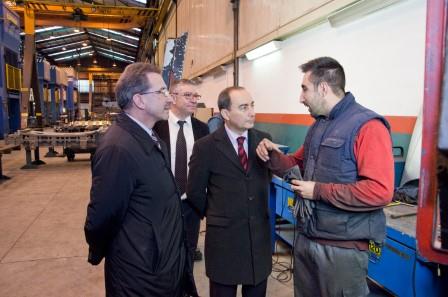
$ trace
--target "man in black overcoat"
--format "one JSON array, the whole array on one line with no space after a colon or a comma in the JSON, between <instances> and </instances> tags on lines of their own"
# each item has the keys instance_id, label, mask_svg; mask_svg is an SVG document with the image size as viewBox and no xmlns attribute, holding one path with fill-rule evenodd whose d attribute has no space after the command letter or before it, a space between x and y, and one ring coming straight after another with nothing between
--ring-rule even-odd
<instances>
[{"instance_id":1,"label":"man in black overcoat","mask_svg":"<svg viewBox=\"0 0 448 297\"><path fill-rule=\"evenodd\" d=\"M172 297L196 296L192 274L186 268L187 251L184 236L180 196L170 169L166 146L151 129L157 121L167 119L169 110L173 101L157 68L147 63L135 63L126 67L117 83L116 96L119 105L123 112L119 115L115 124L111 126L101 140L92 161L92 182L90 202L88 206L85 227L85 234L89 249L89 262L96 266L104 258L106 296L149 296Z\"/></svg>"},{"instance_id":2,"label":"man in black overcoat","mask_svg":"<svg viewBox=\"0 0 448 297\"><path fill-rule=\"evenodd\" d=\"M199 140L195 143L190 163L187 191L187 200L199 213L201 217L206 217L205 257L206 273L210 280L210 297L236 297L237 286L241 283L243 297L260 297L266 295L267 278L271 271L271 243L268 200L270 173L267 167L256 155L255 149L260 140L271 136L266 133L253 129L255 119L254 102L249 93L243 87L229 87L221 92L218 98L218 106L226 124L213 133Z\"/></svg>"},{"instance_id":3,"label":"man in black overcoat","mask_svg":"<svg viewBox=\"0 0 448 297\"><path fill-rule=\"evenodd\" d=\"M209 134L208 125L193 117L193 113L197 111L197 104L201 97L198 93L195 85L192 81L185 79L171 82L170 89L170 93L174 100L170 111L168 120L159 121L154 125L154 130L163 141L167 144L168 152L170 156L171 168L177 182L181 195L187 242L188 247L190 254L190 259L198 261L202 259L202 255L197 246L200 228L200 219L198 215L189 205L186 201L186 185L188 173L188 160L190 159L195 141Z\"/></svg>"}]
</instances>

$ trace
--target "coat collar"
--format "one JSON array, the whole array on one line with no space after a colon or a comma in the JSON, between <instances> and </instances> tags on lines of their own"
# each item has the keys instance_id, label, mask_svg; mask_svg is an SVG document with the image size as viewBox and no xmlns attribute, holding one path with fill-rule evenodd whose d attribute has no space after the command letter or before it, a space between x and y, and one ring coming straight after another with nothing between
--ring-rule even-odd
<instances>
[{"instance_id":1,"label":"coat collar","mask_svg":"<svg viewBox=\"0 0 448 297\"><path fill-rule=\"evenodd\" d=\"M166 146L163 141L160 140L161 150L156 143L145 130L141 127L133 120L123 112L117 116L117 125L129 133L133 137L135 138L140 145L144 152L148 155L154 150L160 151L162 154L165 160L169 160Z\"/></svg>"},{"instance_id":2,"label":"coat collar","mask_svg":"<svg viewBox=\"0 0 448 297\"><path fill-rule=\"evenodd\" d=\"M232 144L225 130L225 126L223 126L213 133L214 139L217 143L217 148L237 167L244 173L246 173ZM249 158L248 172L250 172L256 157L256 152L255 151L257 143L257 139L255 131L252 129L248 129L248 160Z\"/></svg>"},{"instance_id":3,"label":"coat collar","mask_svg":"<svg viewBox=\"0 0 448 297\"><path fill-rule=\"evenodd\" d=\"M345 111L350 106L355 103L355 99L353 95L349 92L347 92L343 98L336 104L330 112L329 116L327 117L331 120L332 120L337 117Z\"/></svg>"}]
</instances>

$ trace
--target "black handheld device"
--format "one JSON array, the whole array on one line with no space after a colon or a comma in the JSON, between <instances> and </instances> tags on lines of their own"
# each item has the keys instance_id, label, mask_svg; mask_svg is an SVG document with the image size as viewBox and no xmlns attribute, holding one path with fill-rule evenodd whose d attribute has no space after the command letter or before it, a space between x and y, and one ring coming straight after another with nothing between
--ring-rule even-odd
<instances>
[{"instance_id":1,"label":"black handheld device","mask_svg":"<svg viewBox=\"0 0 448 297\"><path fill-rule=\"evenodd\" d=\"M299 180L303 180L302 175L300 169L298 165L296 165L289 169L288 169L283 178L286 182L291 183L291 180L295 179Z\"/></svg>"}]
</instances>

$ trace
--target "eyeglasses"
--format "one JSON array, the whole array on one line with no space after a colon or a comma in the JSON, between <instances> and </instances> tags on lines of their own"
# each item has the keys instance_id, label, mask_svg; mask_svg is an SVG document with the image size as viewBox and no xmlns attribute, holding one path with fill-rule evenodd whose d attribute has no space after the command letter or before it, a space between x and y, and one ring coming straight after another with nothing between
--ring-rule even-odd
<instances>
[{"instance_id":1,"label":"eyeglasses","mask_svg":"<svg viewBox=\"0 0 448 297\"><path fill-rule=\"evenodd\" d=\"M173 91L172 95L182 96L186 98L187 100L192 101L193 99L197 101L201 100L202 96L196 93L185 92L187 93L174 93Z\"/></svg>"},{"instance_id":2,"label":"eyeglasses","mask_svg":"<svg viewBox=\"0 0 448 297\"><path fill-rule=\"evenodd\" d=\"M138 93L141 95L150 94L164 95L165 97L169 97L171 96L168 90L166 89L160 89L162 90L152 91Z\"/></svg>"}]
</instances>

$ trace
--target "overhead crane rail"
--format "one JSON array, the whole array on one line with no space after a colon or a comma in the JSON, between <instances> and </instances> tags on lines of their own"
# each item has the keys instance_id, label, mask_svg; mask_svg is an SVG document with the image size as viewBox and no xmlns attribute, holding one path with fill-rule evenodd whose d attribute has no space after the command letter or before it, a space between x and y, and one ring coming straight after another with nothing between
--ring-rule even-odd
<instances>
[{"instance_id":1,"label":"overhead crane rail","mask_svg":"<svg viewBox=\"0 0 448 297\"><path fill-rule=\"evenodd\" d=\"M22 16L35 19L35 25L42 26L60 25L70 27L100 28L104 28L106 22L109 29L129 29L135 27L140 27L144 26L149 18L155 18L160 9L158 8L145 8L121 6L71 3L48 1L24 1L23 5L13 4L10 5L11 9L17 12Z\"/></svg>"}]
</instances>

